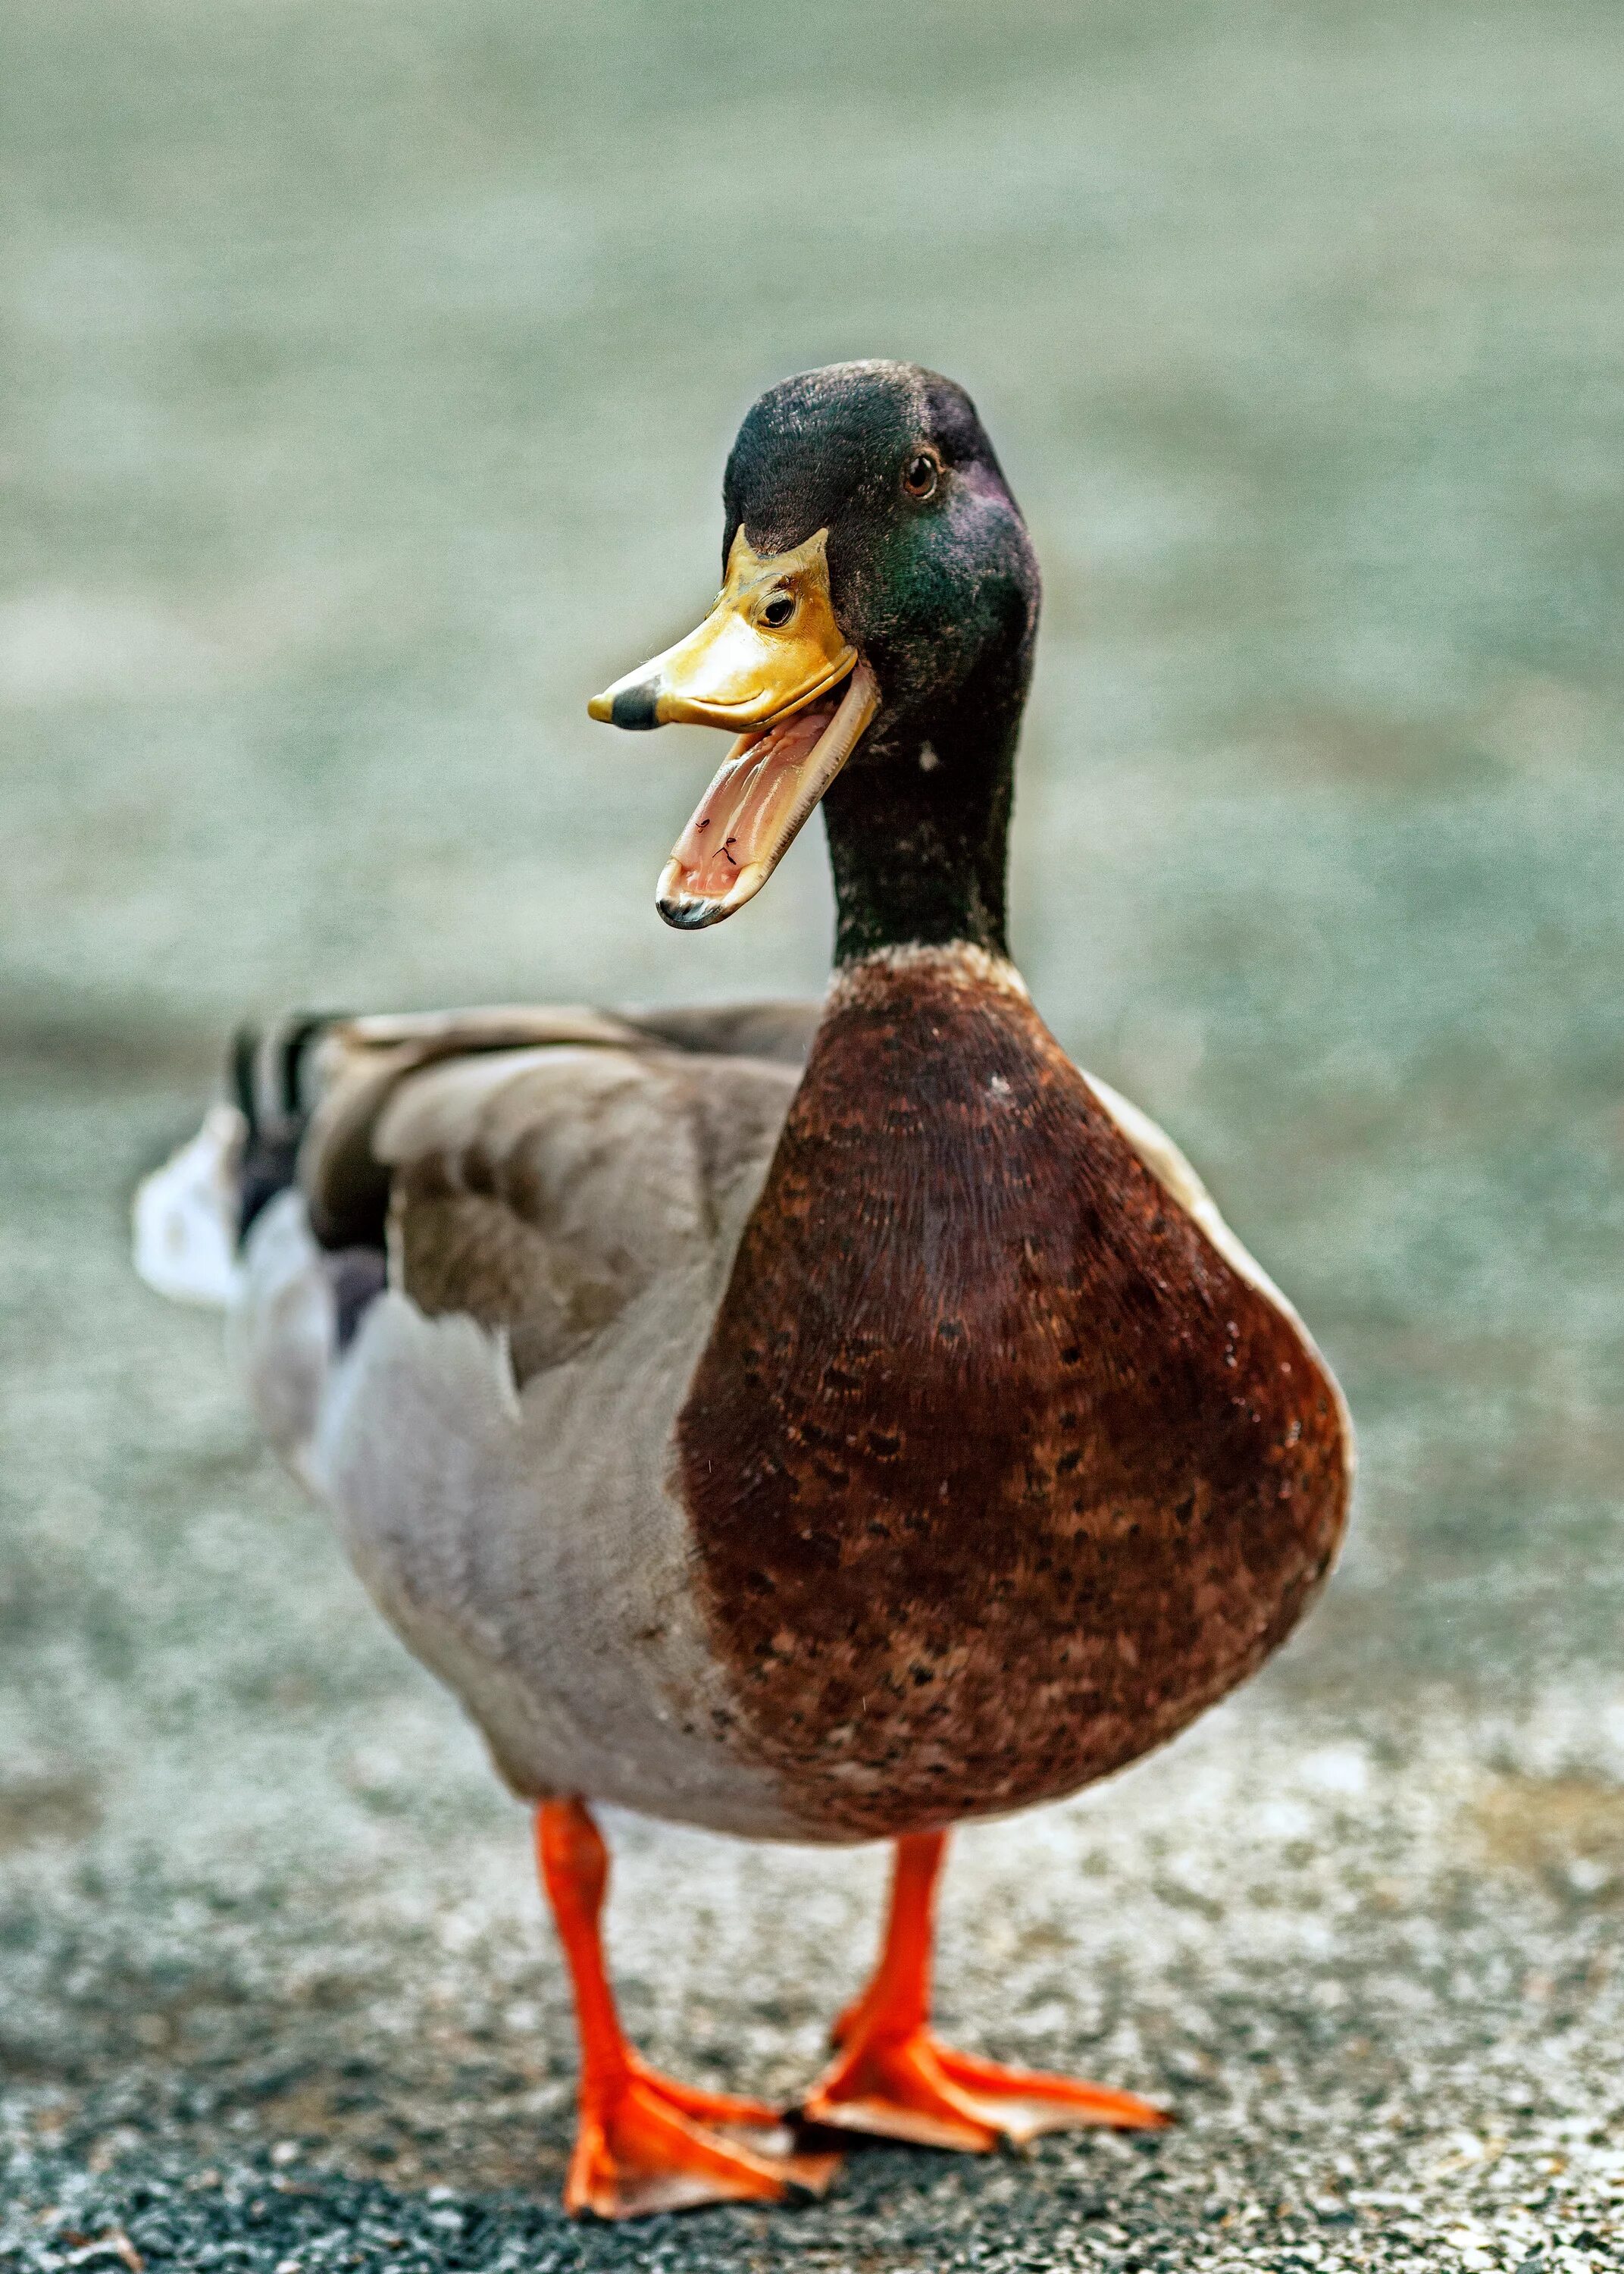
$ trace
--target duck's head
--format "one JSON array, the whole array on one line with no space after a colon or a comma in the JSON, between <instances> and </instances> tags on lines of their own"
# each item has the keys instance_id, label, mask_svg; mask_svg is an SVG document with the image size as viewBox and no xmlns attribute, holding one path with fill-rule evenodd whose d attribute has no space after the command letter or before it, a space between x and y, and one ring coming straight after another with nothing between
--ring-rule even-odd
<instances>
[{"instance_id":1,"label":"duck's head","mask_svg":"<svg viewBox=\"0 0 1624 2274\"><path fill-rule=\"evenodd\" d=\"M762 887L815 806L826 799L845 955L900 941L966 938L1003 949L1004 841L1014 742L1030 668L1039 599L1038 571L1023 522L969 397L953 382L910 364L866 362L834 365L786 380L761 396L741 425L725 475L724 588L712 611L689 636L615 682L589 705L594 718L633 729L680 722L732 728L738 738L684 832L659 881L658 910L670 924L696 930L728 917Z\"/></svg>"}]
</instances>

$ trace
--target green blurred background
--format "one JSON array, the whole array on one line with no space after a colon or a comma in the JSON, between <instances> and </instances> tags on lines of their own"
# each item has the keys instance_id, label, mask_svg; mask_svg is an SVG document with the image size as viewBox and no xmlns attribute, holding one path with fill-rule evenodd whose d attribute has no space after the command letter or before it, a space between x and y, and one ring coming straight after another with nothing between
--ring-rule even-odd
<instances>
[{"instance_id":1,"label":"green blurred background","mask_svg":"<svg viewBox=\"0 0 1624 2274\"><path fill-rule=\"evenodd\" d=\"M1169 1126L1323 1340L1350 1389L1365 1456L1357 1529L1330 1600L1259 1693L1272 1714L1560 1716L1624 1741L1620 1231L1624 478L1624 13L1613 0L1153 0L781 8L538 0L9 0L0 36L4 509L0 537L0 1328L1 1863L139 1833L178 1871L271 1824L295 1862L341 1838L348 1743L409 1726L418 1796L471 1822L477 1769L449 1713L365 1611L321 1525L267 1465L221 1368L211 1321L161 1306L128 1278L122 1219L135 1174L196 1119L233 1020L291 1005L385 1007L518 997L614 1002L816 989L831 928L820 831L809 829L769 894L716 935L677 937L654 916L653 881L715 754L710 736L616 737L586 720L587 694L686 627L716 586L725 451L754 394L784 373L852 355L916 358L970 388L1028 516L1046 575L1044 632L1019 785L1016 953L1061 1038Z\"/></svg>"},{"instance_id":2,"label":"green blurred background","mask_svg":"<svg viewBox=\"0 0 1624 2274\"><path fill-rule=\"evenodd\" d=\"M610 1001L817 987L831 925L817 832L749 917L703 939L671 936L651 909L657 870L714 757L710 736L628 743L585 720L584 696L690 621L717 581L721 461L745 405L781 373L852 354L917 358L970 386L1031 520L1048 581L1041 665L1019 780L1017 953L1062 1037L1176 1129L1347 1372L1366 1451L1362 1524L1348 1574L1360 1649L1438 1661L1462 1680L1511 1651L1530 1671L1614 1645L1624 1590L1614 1525L1620 1474L1620 839L1624 19L1614 7L1080 5L770 11L695 6L12 4L6 76L4 967L10 1394L51 1357L69 1403L121 1354L80 1313L143 1148L184 1116L230 1020L291 1004L387 1006L521 996ZM139 1341L190 1340L185 1324L141 1310Z\"/></svg>"}]
</instances>

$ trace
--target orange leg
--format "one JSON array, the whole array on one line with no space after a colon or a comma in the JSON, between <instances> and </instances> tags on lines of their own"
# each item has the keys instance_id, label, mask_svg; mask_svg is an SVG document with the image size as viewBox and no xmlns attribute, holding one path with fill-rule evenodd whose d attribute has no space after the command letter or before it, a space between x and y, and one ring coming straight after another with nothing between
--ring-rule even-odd
<instances>
[{"instance_id":1,"label":"orange leg","mask_svg":"<svg viewBox=\"0 0 1624 2274\"><path fill-rule=\"evenodd\" d=\"M599 1921L607 1882L606 1849L583 1802L545 1802L535 1812L539 1867L572 1977L581 2051L577 2134L565 2190L566 2210L616 2218L726 2200L782 2200L793 2190L823 2193L839 2164L838 2155L793 2155L778 2113L762 2103L685 2087L657 2074L638 2057L624 2037L604 1962Z\"/></svg>"},{"instance_id":2,"label":"orange leg","mask_svg":"<svg viewBox=\"0 0 1624 2274\"><path fill-rule=\"evenodd\" d=\"M986 2151L1004 2137L1021 2143L1045 2131L1103 2126L1116 2128L1158 2128L1171 2120L1162 2110L1135 2096L1054 2075L1016 2070L953 2052L939 2044L929 2029L936 1888L946 1846L945 1834L908 1835L898 1841L888 1924L877 1969L865 1993L838 2019L833 2034L838 2053L802 2105L809 2120L942 2148Z\"/></svg>"}]
</instances>

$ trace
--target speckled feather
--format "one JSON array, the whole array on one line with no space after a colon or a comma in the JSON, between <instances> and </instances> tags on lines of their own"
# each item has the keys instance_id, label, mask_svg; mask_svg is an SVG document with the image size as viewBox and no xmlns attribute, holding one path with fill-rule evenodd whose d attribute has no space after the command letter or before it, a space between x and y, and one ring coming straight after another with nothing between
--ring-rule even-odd
<instances>
[{"instance_id":1,"label":"speckled feather","mask_svg":"<svg viewBox=\"0 0 1624 2274\"><path fill-rule=\"evenodd\" d=\"M679 1457L710 1638L736 1688L741 1751L778 1770L808 1819L848 1834L889 1834L1060 1796L1160 1744L1254 1669L1290 1630L1329 1569L1346 1518L1347 1425L1334 1386L1290 1312L1234 1268L1140 1159L1011 979L989 978L962 953L859 964L838 985L679 1424Z\"/></svg>"}]
</instances>

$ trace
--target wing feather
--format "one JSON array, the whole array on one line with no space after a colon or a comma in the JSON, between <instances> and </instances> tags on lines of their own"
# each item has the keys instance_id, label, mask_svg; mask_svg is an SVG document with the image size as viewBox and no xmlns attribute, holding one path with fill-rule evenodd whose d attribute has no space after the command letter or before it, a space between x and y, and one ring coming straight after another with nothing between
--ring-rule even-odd
<instances>
[{"instance_id":1,"label":"wing feather","mask_svg":"<svg viewBox=\"0 0 1624 2274\"><path fill-rule=\"evenodd\" d=\"M490 1013L470 1030L454 1022L359 1021L325 1045L324 1087L301 1157L301 1181L312 1224L325 1245L354 1233L363 1210L387 1238L390 1280L428 1317L462 1314L505 1337L519 1383L581 1352L662 1274L699 1266L701 1288L717 1287L765 1174L798 1075L777 1057L718 1056L674 1047L615 1021L566 1013L553 1026Z\"/></svg>"}]
</instances>

